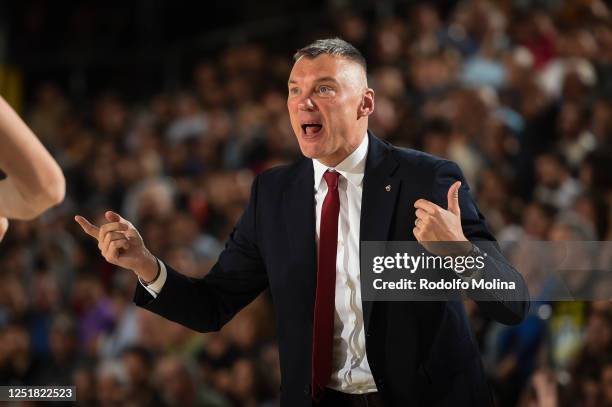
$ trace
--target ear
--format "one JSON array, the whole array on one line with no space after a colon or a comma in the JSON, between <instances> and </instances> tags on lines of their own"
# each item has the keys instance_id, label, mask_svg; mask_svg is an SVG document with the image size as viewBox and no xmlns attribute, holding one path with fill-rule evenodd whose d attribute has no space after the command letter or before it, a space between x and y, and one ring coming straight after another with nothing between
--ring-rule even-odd
<instances>
[{"instance_id":1,"label":"ear","mask_svg":"<svg viewBox=\"0 0 612 407\"><path fill-rule=\"evenodd\" d=\"M359 118L368 116L374 112L375 101L375 97L374 90L368 87L364 92L362 99L360 107L359 105L358 116Z\"/></svg>"}]
</instances>

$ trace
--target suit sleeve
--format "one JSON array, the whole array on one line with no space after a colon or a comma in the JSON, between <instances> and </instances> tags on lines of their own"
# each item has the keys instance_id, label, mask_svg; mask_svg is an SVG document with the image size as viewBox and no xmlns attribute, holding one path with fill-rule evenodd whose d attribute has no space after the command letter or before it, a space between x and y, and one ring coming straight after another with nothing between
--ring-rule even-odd
<instances>
[{"instance_id":1,"label":"suit sleeve","mask_svg":"<svg viewBox=\"0 0 612 407\"><path fill-rule=\"evenodd\" d=\"M192 278L179 273L166 264L166 280L158 295L154 297L141 284L137 284L133 300L135 304L166 318L199 332L217 331L239 311L257 297L268 285L267 275L257 242L256 226L259 176L253 182L250 199L246 209L233 230L218 260L209 273L203 278Z\"/></svg>"},{"instance_id":2,"label":"suit sleeve","mask_svg":"<svg viewBox=\"0 0 612 407\"><path fill-rule=\"evenodd\" d=\"M467 290L467 295L475 300L483 313L499 322L506 324L518 324L523 320L529 309L529 294L525 282L520 274L502 254L494 237L487 227L484 217L479 210L469 191L469 187L458 165L450 161L445 161L437 166L433 192L435 203L444 208L447 206L447 191L453 183L460 179L459 202L463 232L467 239L487 253L484 262L484 267L479 277L489 281L497 279L506 282L514 282L516 290L495 290L473 289Z\"/></svg>"}]
</instances>

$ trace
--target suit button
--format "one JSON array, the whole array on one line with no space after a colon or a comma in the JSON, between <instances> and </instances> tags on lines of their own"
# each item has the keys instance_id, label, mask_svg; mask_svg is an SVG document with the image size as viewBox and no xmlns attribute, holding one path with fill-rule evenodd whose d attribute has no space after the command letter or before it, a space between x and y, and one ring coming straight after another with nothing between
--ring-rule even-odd
<instances>
[{"instance_id":1,"label":"suit button","mask_svg":"<svg viewBox=\"0 0 612 407\"><path fill-rule=\"evenodd\" d=\"M310 395L311 391L311 385L305 385L304 388L304 394L309 395Z\"/></svg>"}]
</instances>

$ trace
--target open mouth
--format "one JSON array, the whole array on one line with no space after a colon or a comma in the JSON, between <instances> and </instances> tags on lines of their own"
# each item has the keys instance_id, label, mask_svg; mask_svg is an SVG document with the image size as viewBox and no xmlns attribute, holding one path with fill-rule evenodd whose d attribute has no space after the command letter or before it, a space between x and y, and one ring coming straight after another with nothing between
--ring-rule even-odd
<instances>
[{"instance_id":1,"label":"open mouth","mask_svg":"<svg viewBox=\"0 0 612 407\"><path fill-rule=\"evenodd\" d=\"M314 137L321 133L321 132L323 128L322 124L318 123L305 123L301 125L303 134L306 137Z\"/></svg>"}]
</instances>

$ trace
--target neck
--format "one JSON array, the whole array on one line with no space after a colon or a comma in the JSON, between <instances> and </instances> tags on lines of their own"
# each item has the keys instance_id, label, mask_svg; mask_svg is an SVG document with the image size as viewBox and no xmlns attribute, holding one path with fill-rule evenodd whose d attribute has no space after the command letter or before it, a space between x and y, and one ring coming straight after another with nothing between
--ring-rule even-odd
<instances>
[{"instance_id":1,"label":"neck","mask_svg":"<svg viewBox=\"0 0 612 407\"><path fill-rule=\"evenodd\" d=\"M317 160L324 165L331 168L335 167L339 164L351 154L352 153L349 153L342 156L339 158L333 158L335 157L329 158L321 159Z\"/></svg>"},{"instance_id":2,"label":"neck","mask_svg":"<svg viewBox=\"0 0 612 407\"><path fill-rule=\"evenodd\" d=\"M354 152L361 144L364 138L368 136L364 130L362 137L353 145L350 144L346 146L346 149L344 149L331 156L323 158L317 159L319 162L328 167L335 167L338 165Z\"/></svg>"}]
</instances>

